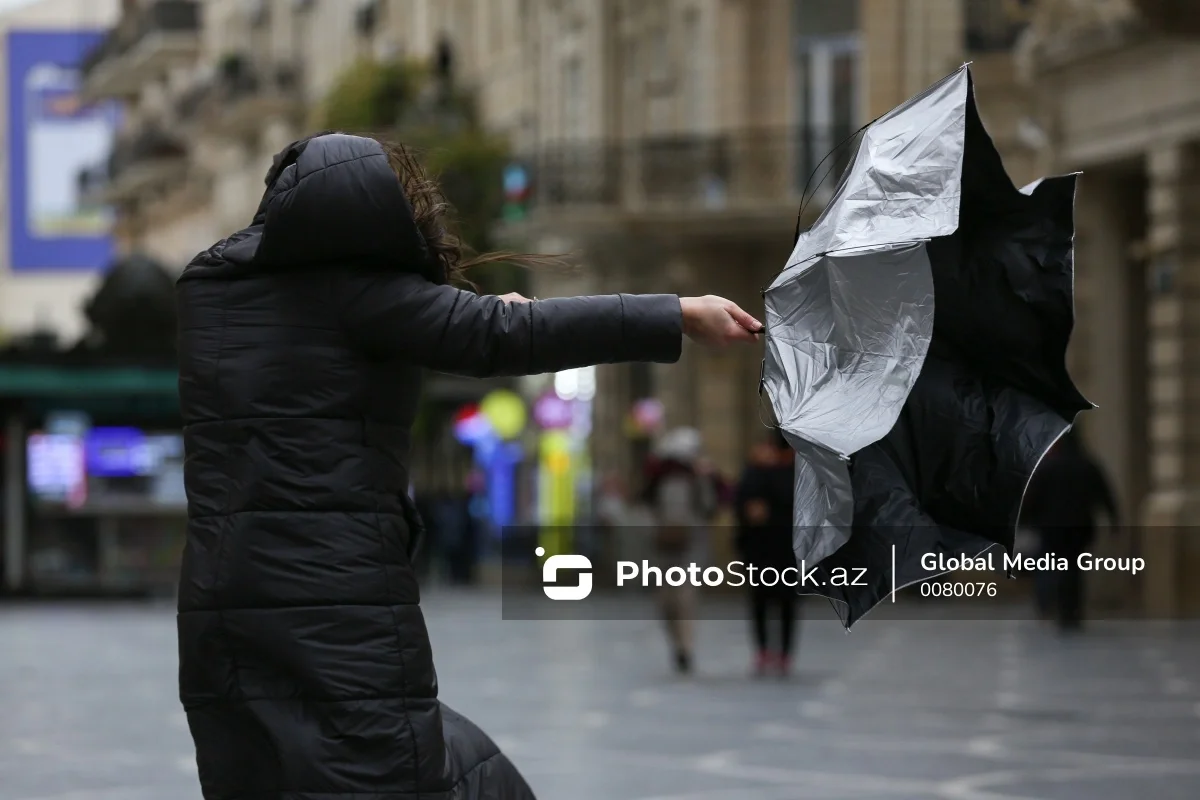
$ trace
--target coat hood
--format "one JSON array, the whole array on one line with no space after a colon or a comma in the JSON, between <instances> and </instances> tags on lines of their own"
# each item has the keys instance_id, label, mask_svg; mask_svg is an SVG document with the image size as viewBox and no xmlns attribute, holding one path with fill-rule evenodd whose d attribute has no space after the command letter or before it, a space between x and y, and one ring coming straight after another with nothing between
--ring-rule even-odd
<instances>
[{"instance_id":1,"label":"coat hood","mask_svg":"<svg viewBox=\"0 0 1200 800\"><path fill-rule=\"evenodd\" d=\"M328 132L294 142L275 156L266 178L267 186L251 226L227 240L220 257L227 262L265 270L362 267L414 272L440 284L446 280L414 221L412 208L382 146L372 138Z\"/></svg>"}]
</instances>

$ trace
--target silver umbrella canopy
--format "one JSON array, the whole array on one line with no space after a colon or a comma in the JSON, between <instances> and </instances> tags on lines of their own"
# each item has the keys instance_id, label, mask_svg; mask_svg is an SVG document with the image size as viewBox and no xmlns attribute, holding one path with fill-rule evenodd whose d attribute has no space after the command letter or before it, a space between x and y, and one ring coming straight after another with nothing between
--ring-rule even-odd
<instances>
[{"instance_id":1,"label":"silver umbrella canopy","mask_svg":"<svg viewBox=\"0 0 1200 800\"><path fill-rule=\"evenodd\" d=\"M971 556L998 545L1011 550L1022 495L1037 463L1080 411L1091 407L1066 374L1065 353L1073 321L1073 175L1047 179L1017 190L979 118L968 65L869 125L826 210L810 230L799 236L788 264L765 293L767 337L763 384L783 433L796 451L794 551L800 565L818 571L804 590L831 597L848 627L897 587L934 576L919 566L924 552ZM838 585L829 578L838 568L857 577L853 585Z\"/></svg>"}]
</instances>

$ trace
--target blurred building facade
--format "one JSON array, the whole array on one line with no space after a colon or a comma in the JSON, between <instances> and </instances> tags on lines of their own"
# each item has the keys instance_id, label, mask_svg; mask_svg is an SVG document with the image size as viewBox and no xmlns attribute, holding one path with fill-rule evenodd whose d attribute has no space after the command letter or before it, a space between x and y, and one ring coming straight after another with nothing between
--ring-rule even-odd
<instances>
[{"instance_id":1,"label":"blurred building facade","mask_svg":"<svg viewBox=\"0 0 1200 800\"><path fill-rule=\"evenodd\" d=\"M1195 222L1200 206L1200 83L1200 5L1149 0L1098 0L1088 3L1039 0L1029 36L1020 49L1021 67L1034 93L1037 123L1046 136L1042 167L1051 172L1083 171L1077 205L1076 331L1070 364L1086 395L1100 406L1083 420L1086 434L1115 478L1130 523L1142 525L1133 542L1146 554L1148 571L1143 583L1145 608L1156 615L1200 611L1200 588L1192 577L1200 570L1200 455L1200 283L1200 243Z\"/></svg>"},{"instance_id":2,"label":"blurred building facade","mask_svg":"<svg viewBox=\"0 0 1200 800\"><path fill-rule=\"evenodd\" d=\"M525 146L535 196L525 233L541 250L580 250L587 258L588 272L575 282L549 277L538 295L603 290L722 294L761 314L760 292L782 268L791 249L798 209L804 204L804 225L815 219L837 173L849 155L848 137L869 121L972 59L983 102L982 113L1015 179L1022 185L1035 177L1038 151L1028 138L1028 90L1018 82L1011 50L1027 20L1028 8L1015 0L761 0L757 2L577 2L535 4L542 15L526 48L539 65L529 96L537 98ZM761 430L768 411L756 395L759 360L685 346L682 364L668 367L616 366L601 368L595 457L598 465L629 475L640 454L622 435L624 416L639 397L655 396L664 401L669 423L695 426L703 432L707 450L723 470L732 474Z\"/></svg>"},{"instance_id":3,"label":"blurred building facade","mask_svg":"<svg viewBox=\"0 0 1200 800\"><path fill-rule=\"evenodd\" d=\"M1077 328L1070 357L1084 392L1101 406L1084 422L1085 432L1116 481L1128 519L1191 524L1200 511L1193 488L1200 480L1200 384L1187 377L1200 351L1200 332L1192 323L1197 261L1185 218L1192 206L1196 130L1191 65L1200 60L1191 15L1157 0L856 0L260 0L126 0L116 46L92 65L87 85L94 96L123 97L130 110L122 153L105 189L121 211L122 241L176 265L251 218L272 153L311 127L314 108L344 69L360 56L434 58L451 45L457 78L476 90L484 122L507 135L530 190L521 218L504 226L515 247L580 254L585 268L574 274L536 273L535 296L614 291L722 294L761 314L760 292L786 262L803 199L805 224L814 219L849 148L839 146L859 127L970 59L981 98L981 113L1018 186L1046 173L1085 169L1078 206ZM699 427L718 466L732 474L762 427L758 357L696 349L686 343L681 365L614 365L598 370L592 455L597 470L633 474L645 446L627 435L627 416L636 399L655 396L665 404L667 424ZM1146 580L1158 593L1146 602L1156 611L1196 606L1195 593L1175 574ZM1130 545L1183 555L1189 537L1179 532Z\"/></svg>"},{"instance_id":4,"label":"blurred building facade","mask_svg":"<svg viewBox=\"0 0 1200 800\"><path fill-rule=\"evenodd\" d=\"M548 275L538 296L594 290L723 295L761 315L761 293L787 261L803 193L816 166L864 121L862 43L854 2L610 2L581 0L573 3L542 3L529 50L537 64L531 137L517 150L533 181L532 211L522 233L540 250L582 252L589 269L575 282ZM751 441L762 435L767 408L756 395L760 361L741 352L716 352L686 345L679 366L628 365L604 367L599 371L594 456L599 469L631 474L643 450L625 436L625 417L636 400L654 396L664 403L668 425L692 425L703 432L706 451L727 474L736 473ZM849 155L844 146L820 168L831 171ZM805 213L810 222L822 205L819 191Z\"/></svg>"},{"instance_id":5,"label":"blurred building facade","mask_svg":"<svg viewBox=\"0 0 1200 800\"><path fill-rule=\"evenodd\" d=\"M115 37L154 56L129 58L119 46L99 55L86 80L92 96L120 97L129 109L123 159L115 159L105 195L119 206L123 244L176 265L251 217L271 155L310 126L313 109L345 68L361 56L433 58L444 41L453 44L456 74L477 91L486 124L507 134L533 188L528 216L507 233L524 248L581 254L587 268L572 276L536 274L536 296L601 291L721 293L758 313L761 295L789 254L802 199L810 223L849 154L848 139L865 121L962 64L968 43L965 0L925 0L896 4L874 0L796 0L640 2L633 0L385 0L346 2L323 0L127 0ZM733 474L761 428L767 410L756 395L759 359L688 346L679 366L606 366L598 375L595 461L601 470L634 471L641 451L624 433L633 401L652 396L664 401L668 425L696 425L719 466Z\"/></svg>"}]
</instances>

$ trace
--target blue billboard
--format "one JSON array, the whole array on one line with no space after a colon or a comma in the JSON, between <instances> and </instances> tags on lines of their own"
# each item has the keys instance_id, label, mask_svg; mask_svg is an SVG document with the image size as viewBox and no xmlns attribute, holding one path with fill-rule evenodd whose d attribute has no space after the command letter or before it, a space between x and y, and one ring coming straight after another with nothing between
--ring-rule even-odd
<instances>
[{"instance_id":1,"label":"blue billboard","mask_svg":"<svg viewBox=\"0 0 1200 800\"><path fill-rule=\"evenodd\" d=\"M111 151L118 126L116 105L86 106L80 101L80 65L85 55L103 39L104 31L70 31L14 31L7 33L8 77L10 263L12 271L89 270L105 268L114 255L112 210L106 207L90 205L81 197L80 172L103 164Z\"/></svg>"}]
</instances>

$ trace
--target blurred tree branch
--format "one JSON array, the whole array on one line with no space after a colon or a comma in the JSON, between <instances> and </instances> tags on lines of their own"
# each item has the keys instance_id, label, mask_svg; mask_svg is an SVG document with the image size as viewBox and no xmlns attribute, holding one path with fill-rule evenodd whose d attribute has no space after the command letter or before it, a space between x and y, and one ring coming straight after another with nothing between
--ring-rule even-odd
<instances>
[{"instance_id":1,"label":"blurred tree branch","mask_svg":"<svg viewBox=\"0 0 1200 800\"><path fill-rule=\"evenodd\" d=\"M338 79L318 109L315 127L392 138L414 148L430 173L438 179L448 200L456 208L455 230L471 249L483 253L495 247L495 228L504 205L503 170L510 157L507 140L484 129L480 123L475 96L455 86L451 72L419 61L393 59L384 61L362 59L347 69ZM471 276L483 291L501 293L525 288L523 269L498 263Z\"/></svg>"}]
</instances>

